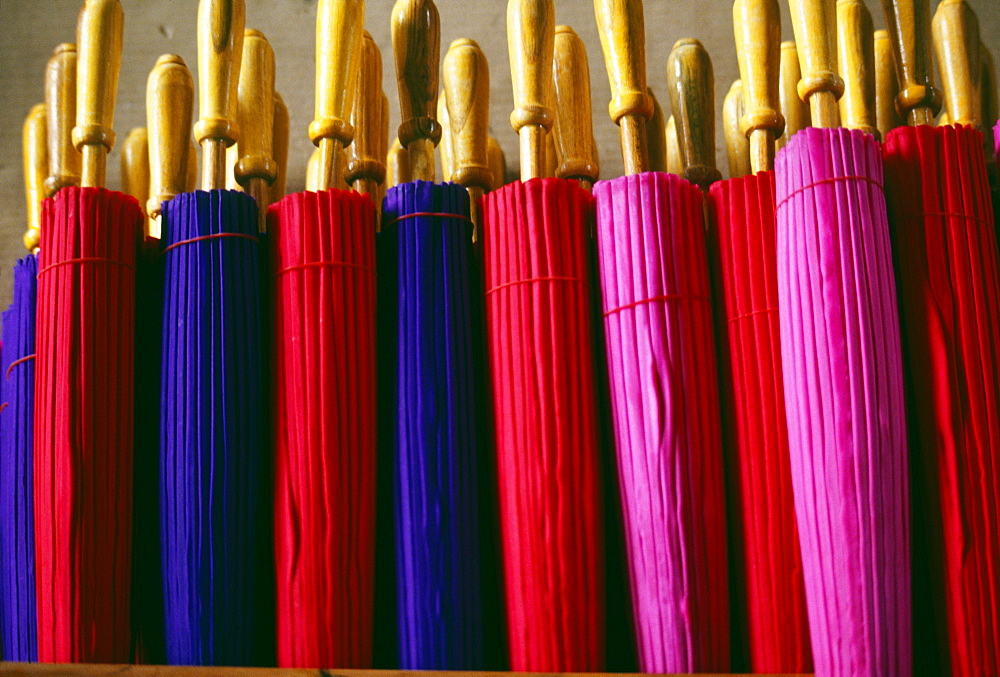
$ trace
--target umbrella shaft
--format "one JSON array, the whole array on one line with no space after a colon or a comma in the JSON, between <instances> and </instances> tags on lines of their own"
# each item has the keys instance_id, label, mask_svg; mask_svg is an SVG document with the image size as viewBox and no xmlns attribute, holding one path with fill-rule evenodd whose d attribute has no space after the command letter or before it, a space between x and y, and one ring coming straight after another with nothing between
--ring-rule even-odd
<instances>
[{"instance_id":1,"label":"umbrella shaft","mask_svg":"<svg viewBox=\"0 0 1000 677\"><path fill-rule=\"evenodd\" d=\"M773 167L775 152L775 141L771 131L767 129L761 128L752 131L749 138L750 146L750 157L752 174L756 174L762 171L770 171Z\"/></svg>"},{"instance_id":2,"label":"umbrella shaft","mask_svg":"<svg viewBox=\"0 0 1000 677\"><path fill-rule=\"evenodd\" d=\"M836 95L831 91L817 91L810 94L809 101L811 112L812 125L819 128L835 128L840 126L839 108Z\"/></svg>"},{"instance_id":3,"label":"umbrella shaft","mask_svg":"<svg viewBox=\"0 0 1000 677\"><path fill-rule=\"evenodd\" d=\"M928 107L919 107L910 111L908 118L908 122L910 126L927 125L934 125L934 115L932 109Z\"/></svg>"},{"instance_id":4,"label":"umbrella shaft","mask_svg":"<svg viewBox=\"0 0 1000 677\"><path fill-rule=\"evenodd\" d=\"M341 164L343 160L343 147L341 141L331 138L321 138L319 146L320 153L318 185L318 190L328 190L332 188L341 188L344 182Z\"/></svg>"},{"instance_id":5,"label":"umbrella shaft","mask_svg":"<svg viewBox=\"0 0 1000 677\"><path fill-rule=\"evenodd\" d=\"M435 181L434 143L431 139L423 138L417 138L407 143L407 150L410 166L411 180ZM450 176L445 178L450 181Z\"/></svg>"},{"instance_id":6,"label":"umbrella shaft","mask_svg":"<svg viewBox=\"0 0 1000 677\"><path fill-rule=\"evenodd\" d=\"M81 187L104 187L106 180L106 162L107 152L105 146L98 144L94 145L88 144L82 146L82 161L83 167L81 179Z\"/></svg>"},{"instance_id":7,"label":"umbrella shaft","mask_svg":"<svg viewBox=\"0 0 1000 677\"><path fill-rule=\"evenodd\" d=\"M203 177L202 186L203 190L208 191L226 188L226 144L224 139L207 138L202 142L203 154Z\"/></svg>"},{"instance_id":8,"label":"umbrella shaft","mask_svg":"<svg viewBox=\"0 0 1000 677\"><path fill-rule=\"evenodd\" d=\"M633 175L643 173L649 170L648 147L646 121L639 115L626 115L619 120L625 175Z\"/></svg>"},{"instance_id":9,"label":"umbrella shaft","mask_svg":"<svg viewBox=\"0 0 1000 677\"><path fill-rule=\"evenodd\" d=\"M266 179L260 178L251 178L246 187L247 192L255 199L257 205L258 221L258 232L262 233L266 231L266 215L269 204L270 192L270 187Z\"/></svg>"},{"instance_id":10,"label":"umbrella shaft","mask_svg":"<svg viewBox=\"0 0 1000 677\"><path fill-rule=\"evenodd\" d=\"M525 125L519 130L520 145L521 179L523 181L544 176L545 159L546 155L545 137L546 131L543 127L536 125Z\"/></svg>"}]
</instances>

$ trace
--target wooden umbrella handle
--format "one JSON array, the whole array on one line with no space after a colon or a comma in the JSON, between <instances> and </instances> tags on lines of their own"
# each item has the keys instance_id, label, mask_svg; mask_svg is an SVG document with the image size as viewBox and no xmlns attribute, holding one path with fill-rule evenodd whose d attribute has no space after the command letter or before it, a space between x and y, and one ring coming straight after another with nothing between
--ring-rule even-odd
<instances>
[{"instance_id":1,"label":"wooden umbrella handle","mask_svg":"<svg viewBox=\"0 0 1000 677\"><path fill-rule=\"evenodd\" d=\"M898 81L901 89L896 98L897 111L912 125L931 124L941 106L940 93L934 88L933 71L931 60L930 15L929 0L881 0L887 27L894 47Z\"/></svg>"},{"instance_id":2,"label":"wooden umbrella handle","mask_svg":"<svg viewBox=\"0 0 1000 677\"><path fill-rule=\"evenodd\" d=\"M775 141L783 133L785 121L780 111L780 100L778 90L780 62L780 13L777 0L735 0L733 8L734 34L739 65L744 112L741 122L742 132L748 137L751 166L753 173L772 169L775 151Z\"/></svg>"},{"instance_id":3,"label":"wooden umbrella handle","mask_svg":"<svg viewBox=\"0 0 1000 677\"><path fill-rule=\"evenodd\" d=\"M493 137L489 135L487 150L490 169L493 180L491 185L490 190L495 190L503 187L506 183L506 159L502 148L497 140Z\"/></svg>"},{"instance_id":4,"label":"wooden umbrella handle","mask_svg":"<svg viewBox=\"0 0 1000 677\"><path fill-rule=\"evenodd\" d=\"M862 0L837 0L838 50L840 67L845 83L845 92L840 101L840 113L844 128L858 129L879 139L875 106L876 93L875 75L874 32L871 14Z\"/></svg>"},{"instance_id":5,"label":"wooden umbrella handle","mask_svg":"<svg viewBox=\"0 0 1000 677\"><path fill-rule=\"evenodd\" d=\"M652 88L648 86L647 91L653 104L653 114L647 124L647 141L649 170L656 172L667 172L667 162L666 117L661 105Z\"/></svg>"},{"instance_id":6,"label":"wooden umbrella handle","mask_svg":"<svg viewBox=\"0 0 1000 677\"><path fill-rule=\"evenodd\" d=\"M287 180L287 168L290 132L290 123L289 112L281 94L276 91L273 94L273 128L272 141L273 157L277 167L277 176L270 190L269 200L271 204L278 202L285 196Z\"/></svg>"},{"instance_id":7,"label":"wooden umbrella handle","mask_svg":"<svg viewBox=\"0 0 1000 677\"><path fill-rule=\"evenodd\" d=\"M319 0L317 8L316 39L316 87L314 120L309 127L309 137L319 149L316 189L323 190L338 186L343 169L337 166L342 156L341 151L353 141L355 132L349 121L355 93L355 79L360 69L361 48L364 18L364 0Z\"/></svg>"},{"instance_id":8,"label":"wooden umbrella handle","mask_svg":"<svg viewBox=\"0 0 1000 677\"><path fill-rule=\"evenodd\" d=\"M160 216L162 203L186 191L190 166L192 118L194 103L194 87L192 75L181 56L167 54L159 57L147 80L146 102L150 173L149 197L146 208L151 221L150 236L160 238L157 220Z\"/></svg>"},{"instance_id":9,"label":"wooden umbrella handle","mask_svg":"<svg viewBox=\"0 0 1000 677\"><path fill-rule=\"evenodd\" d=\"M77 52L76 45L65 43L56 47L46 66L45 83L45 93L47 117L47 151L49 166L45 183L46 196L52 196L62 187L80 185L82 157L73 142L72 133L76 123L77 85Z\"/></svg>"},{"instance_id":10,"label":"wooden umbrella handle","mask_svg":"<svg viewBox=\"0 0 1000 677\"><path fill-rule=\"evenodd\" d=\"M588 188L596 181L599 175L599 169L595 154L592 120L589 65L585 44L570 26L557 26L555 30L553 63L552 67L555 105L554 138L561 161L556 170L556 177L575 179Z\"/></svg>"},{"instance_id":11,"label":"wooden umbrella handle","mask_svg":"<svg viewBox=\"0 0 1000 677\"><path fill-rule=\"evenodd\" d=\"M224 188L226 179L226 150L239 140L237 120L237 94L244 36L245 8L243 0L200 0L197 25L199 92L199 120L194 127L195 140L203 147L203 168L202 189L209 190Z\"/></svg>"},{"instance_id":12,"label":"wooden umbrella handle","mask_svg":"<svg viewBox=\"0 0 1000 677\"><path fill-rule=\"evenodd\" d=\"M408 154L405 147L404 148L397 138L393 142L388 151L386 164L387 168L387 176L386 183L389 188L411 181L411 175Z\"/></svg>"},{"instance_id":13,"label":"wooden umbrella handle","mask_svg":"<svg viewBox=\"0 0 1000 677\"><path fill-rule=\"evenodd\" d=\"M367 193L374 202L377 198L379 186L384 182L386 172L385 159L380 138L382 134L382 59L380 50L371 35L366 30L363 35L359 74L351 117L351 122L355 129L355 138L348 150L348 159L345 172L345 179L358 193Z\"/></svg>"},{"instance_id":14,"label":"wooden umbrella handle","mask_svg":"<svg viewBox=\"0 0 1000 677\"><path fill-rule=\"evenodd\" d=\"M260 232L265 232L266 215L270 197L270 188L277 179L278 167L273 157L275 64L273 51L264 34L255 30L247 29L244 36L241 72L238 87L238 123L240 130L237 161L234 168L234 176L243 189L255 199L258 209L258 224Z\"/></svg>"},{"instance_id":15,"label":"wooden umbrella handle","mask_svg":"<svg viewBox=\"0 0 1000 677\"><path fill-rule=\"evenodd\" d=\"M730 179L745 176L751 173L750 143L742 128L745 106L741 80L735 80L732 85L724 100L723 109L723 125Z\"/></svg>"},{"instance_id":16,"label":"wooden umbrella handle","mask_svg":"<svg viewBox=\"0 0 1000 677\"><path fill-rule=\"evenodd\" d=\"M120 161L122 192L135 198L144 214L147 215L147 202L149 197L150 183L150 163L149 154L148 131L146 127L136 127L129 131L122 145Z\"/></svg>"},{"instance_id":17,"label":"wooden umbrella handle","mask_svg":"<svg viewBox=\"0 0 1000 677\"><path fill-rule=\"evenodd\" d=\"M881 138L885 139L888 132L904 124L896 109L896 97L899 91L898 81L891 39L887 30L874 31L875 91L876 125L880 133Z\"/></svg>"},{"instance_id":18,"label":"wooden umbrella handle","mask_svg":"<svg viewBox=\"0 0 1000 677\"><path fill-rule=\"evenodd\" d=\"M22 131L23 169L26 201L27 227L24 237L24 243L29 252L38 247L40 235L42 201L45 197L45 183L48 173L47 128L46 104L36 104L25 118Z\"/></svg>"},{"instance_id":19,"label":"wooden umbrella handle","mask_svg":"<svg viewBox=\"0 0 1000 677\"><path fill-rule=\"evenodd\" d=\"M490 93L489 68L485 55L477 43L469 39L459 39L452 43L444 58L443 77L448 112L454 144L454 171L451 180L472 190L487 191L492 184L493 178L489 167L488 144L489 110Z\"/></svg>"},{"instance_id":20,"label":"wooden umbrella handle","mask_svg":"<svg viewBox=\"0 0 1000 677\"><path fill-rule=\"evenodd\" d=\"M984 125L995 124L1000 117L1000 100L998 100L997 68L991 50L981 40L979 49L981 60L981 83L980 87L982 104L982 115L981 119ZM987 158L991 157L992 153L987 153Z\"/></svg>"},{"instance_id":21,"label":"wooden umbrella handle","mask_svg":"<svg viewBox=\"0 0 1000 677\"><path fill-rule=\"evenodd\" d=\"M843 94L844 86L842 78L838 75L836 45L836 15L835 0L789 0L789 6L801 67L802 77L798 86L798 95L810 106L812 125L829 128L839 126L838 101Z\"/></svg>"},{"instance_id":22,"label":"wooden umbrella handle","mask_svg":"<svg viewBox=\"0 0 1000 677\"><path fill-rule=\"evenodd\" d=\"M933 36L938 68L941 73L945 104L951 124L969 125L978 127L982 124L981 71L982 60L979 52L980 42L978 18L965 0L942 0L935 13L932 22Z\"/></svg>"},{"instance_id":23,"label":"wooden umbrella handle","mask_svg":"<svg viewBox=\"0 0 1000 677\"><path fill-rule=\"evenodd\" d=\"M682 176L706 190L711 183L720 179L721 175L716 166L715 106L714 101L714 75L710 57L700 42L694 39L681 39L676 42L668 58L667 73L672 105L677 125L677 136L683 168Z\"/></svg>"},{"instance_id":24,"label":"wooden umbrella handle","mask_svg":"<svg viewBox=\"0 0 1000 677\"><path fill-rule=\"evenodd\" d=\"M450 182L455 169L454 162L454 144L448 111L447 92L443 86L437 99L437 120L441 127L441 139L437 147L439 153L442 172L442 181Z\"/></svg>"},{"instance_id":25,"label":"wooden umbrella handle","mask_svg":"<svg viewBox=\"0 0 1000 677\"><path fill-rule=\"evenodd\" d=\"M398 137L408 154L412 180L435 181L434 147L441 141L442 129L436 118L437 100L439 91L440 19L438 9L432 0L398 0L392 9L391 30L402 122L398 130Z\"/></svg>"},{"instance_id":26,"label":"wooden umbrella handle","mask_svg":"<svg viewBox=\"0 0 1000 677\"><path fill-rule=\"evenodd\" d=\"M594 0L596 19L612 93L612 100L609 106L609 113L613 121L620 126L623 157L626 174L635 174L647 171L649 166L645 123L653 115L653 107L647 89L645 54L645 32L642 0Z\"/></svg>"},{"instance_id":27,"label":"wooden umbrella handle","mask_svg":"<svg viewBox=\"0 0 1000 677\"><path fill-rule=\"evenodd\" d=\"M780 149L795 133L811 125L811 117L809 108L798 95L798 84L801 79L801 70L796 43L792 41L781 42L780 50L779 93L780 107L785 119L785 130L775 146Z\"/></svg>"},{"instance_id":28,"label":"wooden umbrella handle","mask_svg":"<svg viewBox=\"0 0 1000 677\"><path fill-rule=\"evenodd\" d=\"M546 135L552 128L554 120L549 104L552 100L552 63L554 56L554 33L555 29L554 6L552 0L509 0L507 8L507 34L514 103L515 108L510 117L512 127L519 134L520 148L521 180L527 180L545 175Z\"/></svg>"},{"instance_id":29,"label":"wooden umbrella handle","mask_svg":"<svg viewBox=\"0 0 1000 677\"><path fill-rule=\"evenodd\" d=\"M683 163L680 151L677 129L676 117L672 113L667 120L666 127L666 143L667 171L669 173L680 175L683 171Z\"/></svg>"}]
</instances>

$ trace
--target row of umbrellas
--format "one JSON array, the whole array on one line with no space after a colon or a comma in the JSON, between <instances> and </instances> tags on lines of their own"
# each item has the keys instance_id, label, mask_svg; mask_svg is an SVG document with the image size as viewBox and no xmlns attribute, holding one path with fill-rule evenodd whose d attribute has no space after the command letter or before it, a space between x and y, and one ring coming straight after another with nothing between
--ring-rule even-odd
<instances>
[{"instance_id":1,"label":"row of umbrellas","mask_svg":"<svg viewBox=\"0 0 1000 677\"><path fill-rule=\"evenodd\" d=\"M714 166L713 67L698 40L679 40L667 64L672 120L665 123L646 83L642 2L594 2L627 175L597 183L586 49L571 28L556 26L552 0L510 0L507 20L522 178L498 189L488 136L489 65L472 39L451 43L439 87L440 27L433 0L398 0L391 24L403 122L390 152L380 54L364 25L362 0L323 0L317 6L317 88L309 191L282 196L288 115L274 89L274 55L264 35L247 28L240 0L202 0L199 7L199 120L192 130L193 80L181 57L162 56L149 76L147 135L130 135L130 196L103 189L124 23L119 0L85 0L76 47L61 45L50 63L47 105L27 118L26 147L49 132L45 158L26 156L26 182L49 193L25 242L40 249L15 268L15 301L4 317L0 427L0 574L7 583L0 610L3 657L18 660L368 667L376 644L393 647L404 669L473 669L497 660L491 649L505 633L512 670L589 672L620 661L618 643L605 640L631 618L640 669L647 672L724 671L741 662L756 671L902 675L925 663L963 675L995 670L998 642L998 446L998 253L982 134L983 56L972 11L963 0L943 0L932 22L953 125L932 126L940 103L930 73L930 10L926 0L884 0L904 125L879 142L874 65L879 45L862 1L791 0L797 49L780 46L777 0L735 0L734 27L742 80L727 109L744 145L731 153L750 173L724 181ZM617 538L623 538L632 609L619 608ZM435 147L444 137L449 183L435 183ZM192 133L202 148L202 191L194 186ZM801 105L781 93L785 80L798 83Z\"/></svg>"}]
</instances>

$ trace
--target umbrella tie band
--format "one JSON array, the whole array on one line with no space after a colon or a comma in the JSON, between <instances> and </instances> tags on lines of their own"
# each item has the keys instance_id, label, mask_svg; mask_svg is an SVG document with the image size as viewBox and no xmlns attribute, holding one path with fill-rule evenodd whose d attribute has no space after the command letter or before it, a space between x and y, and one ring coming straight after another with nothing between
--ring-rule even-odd
<instances>
[{"instance_id":1,"label":"umbrella tie band","mask_svg":"<svg viewBox=\"0 0 1000 677\"><path fill-rule=\"evenodd\" d=\"M5 402L1 404L0 405L0 413L1 413L9 406L9 402Z\"/></svg>"},{"instance_id":2,"label":"umbrella tie band","mask_svg":"<svg viewBox=\"0 0 1000 677\"><path fill-rule=\"evenodd\" d=\"M360 264L336 261L319 261L315 262L309 262L292 266L281 270L274 274L276 278L287 273L314 268L332 268L337 267L350 268L370 273L374 272L371 267Z\"/></svg>"},{"instance_id":3,"label":"umbrella tie band","mask_svg":"<svg viewBox=\"0 0 1000 677\"><path fill-rule=\"evenodd\" d=\"M421 212L417 212L398 216L382 227L388 228L401 221L413 218L423 217L456 219L464 221L471 224L473 223L472 219L467 216L461 214L447 213Z\"/></svg>"},{"instance_id":4,"label":"umbrella tie band","mask_svg":"<svg viewBox=\"0 0 1000 677\"><path fill-rule=\"evenodd\" d=\"M135 271L134 265L121 261L107 258L97 257L83 257L64 260L49 264L37 272L37 277L40 278L46 273L58 267L72 264L95 263L105 263L120 266Z\"/></svg>"},{"instance_id":5,"label":"umbrella tie band","mask_svg":"<svg viewBox=\"0 0 1000 677\"><path fill-rule=\"evenodd\" d=\"M259 239L255 236L239 233L232 233L224 232L200 236L176 242L168 246L161 252L160 256L164 255L171 250L181 246L209 240L230 237L246 239L258 244L260 243Z\"/></svg>"},{"instance_id":6,"label":"umbrella tie band","mask_svg":"<svg viewBox=\"0 0 1000 677\"><path fill-rule=\"evenodd\" d=\"M810 183L795 190L788 194L777 206L779 210L788 202L799 194L805 191L821 185L847 181L864 181L872 184L880 190L883 190L883 185L879 182L871 177L858 175L851 175L849 176L840 176L823 179Z\"/></svg>"},{"instance_id":7,"label":"umbrella tie band","mask_svg":"<svg viewBox=\"0 0 1000 677\"><path fill-rule=\"evenodd\" d=\"M780 308L774 307L765 308L741 314L727 319L727 323L733 323L761 314L778 312Z\"/></svg>"},{"instance_id":8,"label":"umbrella tie band","mask_svg":"<svg viewBox=\"0 0 1000 677\"><path fill-rule=\"evenodd\" d=\"M486 291L486 295L501 291L507 288L518 285L529 284L539 282L582 282L579 278L575 277L555 276L544 276L526 279L513 281L501 284Z\"/></svg>"},{"instance_id":9,"label":"umbrella tie band","mask_svg":"<svg viewBox=\"0 0 1000 677\"><path fill-rule=\"evenodd\" d=\"M27 362L36 358L36 354L31 354L23 357L11 363L6 371L6 379L9 380L14 367Z\"/></svg>"},{"instance_id":10,"label":"umbrella tie band","mask_svg":"<svg viewBox=\"0 0 1000 677\"><path fill-rule=\"evenodd\" d=\"M620 306L604 312L604 317L608 317L626 310L633 309L642 305L664 301L669 301L692 300L709 302L708 296L702 296L687 294L671 294L648 298Z\"/></svg>"}]
</instances>

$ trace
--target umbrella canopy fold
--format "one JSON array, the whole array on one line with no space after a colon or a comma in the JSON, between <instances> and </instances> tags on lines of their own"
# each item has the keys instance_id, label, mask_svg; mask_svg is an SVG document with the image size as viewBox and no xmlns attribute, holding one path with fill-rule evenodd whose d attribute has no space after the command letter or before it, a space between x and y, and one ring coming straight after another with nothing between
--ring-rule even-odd
<instances>
[{"instance_id":1,"label":"umbrella canopy fold","mask_svg":"<svg viewBox=\"0 0 1000 677\"><path fill-rule=\"evenodd\" d=\"M135 198L103 189L66 187L44 203L38 278L34 446L36 577L39 661L126 663L130 655L129 590L131 565L134 317L136 251L143 217Z\"/></svg>"},{"instance_id":2,"label":"umbrella canopy fold","mask_svg":"<svg viewBox=\"0 0 1000 677\"><path fill-rule=\"evenodd\" d=\"M649 172L596 183L597 232L609 377L634 610L642 669L650 672L729 669L729 610L726 529L721 430L711 300L700 188L675 175Z\"/></svg>"},{"instance_id":3,"label":"umbrella canopy fold","mask_svg":"<svg viewBox=\"0 0 1000 677\"><path fill-rule=\"evenodd\" d=\"M776 164L777 253L782 354L792 480L801 548L813 652L817 674L911 675L911 644L908 465L899 327L882 181L882 163L877 140L856 130L808 128L797 133L778 155Z\"/></svg>"},{"instance_id":4,"label":"umbrella canopy fold","mask_svg":"<svg viewBox=\"0 0 1000 677\"><path fill-rule=\"evenodd\" d=\"M373 627L375 479L375 212L369 196L337 189L289 195L270 208L268 229L274 282L274 359L275 535L278 660L280 666L363 668L371 664Z\"/></svg>"},{"instance_id":5,"label":"umbrella canopy fold","mask_svg":"<svg viewBox=\"0 0 1000 677\"><path fill-rule=\"evenodd\" d=\"M481 391L476 360L480 355L477 291L468 192L462 186L418 181L390 188L385 199L379 244L380 316L393 328L382 336L384 346L380 353L391 373L384 380L391 388L380 396L383 427L393 453L400 663L404 669L481 669L484 645L480 573L479 464L485 456L485 436L480 424Z\"/></svg>"},{"instance_id":6,"label":"umbrella canopy fold","mask_svg":"<svg viewBox=\"0 0 1000 677\"><path fill-rule=\"evenodd\" d=\"M511 668L520 671L590 671L602 669L604 659L604 568L599 443L588 230L594 199L573 180L533 179L508 185L484 196L482 241L486 295L486 318L499 483L500 509Z\"/></svg>"},{"instance_id":7,"label":"umbrella canopy fold","mask_svg":"<svg viewBox=\"0 0 1000 677\"><path fill-rule=\"evenodd\" d=\"M33 481L33 444L37 270L37 256L29 255L17 262L13 274L13 302L3 314L2 357L0 361L0 473L0 587L4 592L0 597L0 644L4 661L31 662L37 659Z\"/></svg>"}]
</instances>

